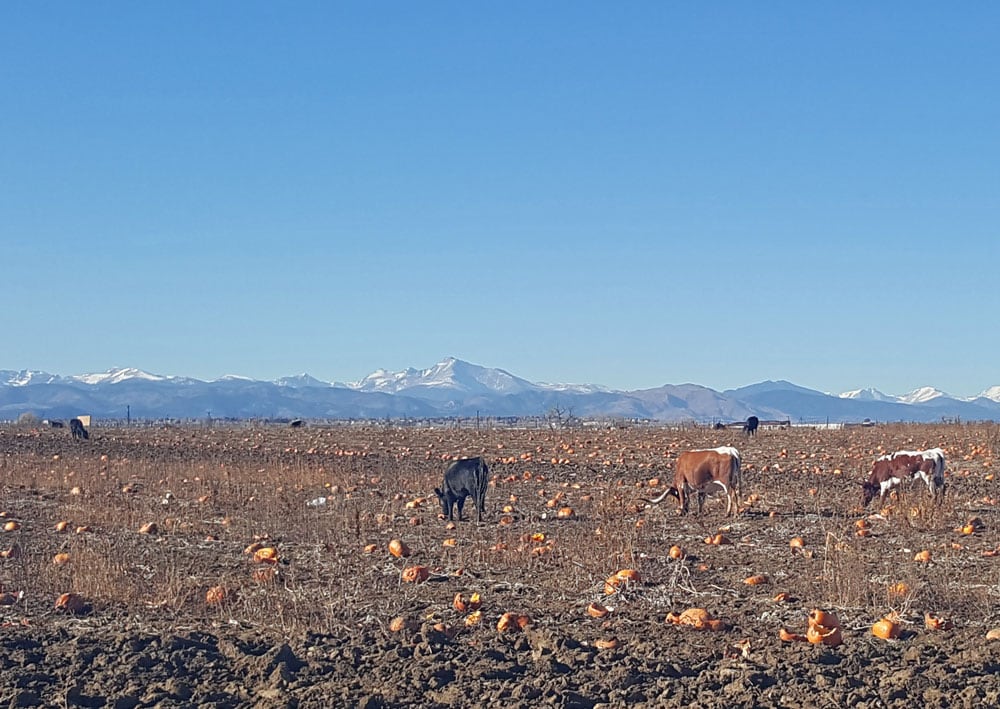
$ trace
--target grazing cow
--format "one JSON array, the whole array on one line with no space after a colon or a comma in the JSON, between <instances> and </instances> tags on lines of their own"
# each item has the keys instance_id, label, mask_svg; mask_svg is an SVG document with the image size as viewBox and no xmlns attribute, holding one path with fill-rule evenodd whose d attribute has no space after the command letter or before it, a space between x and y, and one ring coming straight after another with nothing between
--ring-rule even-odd
<instances>
[{"instance_id":1,"label":"grazing cow","mask_svg":"<svg viewBox=\"0 0 1000 709\"><path fill-rule=\"evenodd\" d=\"M294 420L293 420L289 423L290 427L294 428L298 428L303 426L304 422L300 419L296 419Z\"/></svg>"},{"instance_id":2,"label":"grazing cow","mask_svg":"<svg viewBox=\"0 0 1000 709\"><path fill-rule=\"evenodd\" d=\"M658 497L646 501L657 504L670 495L678 498L682 515L687 512L687 503L691 492L697 493L699 515L702 510L704 499L707 493L720 490L727 495L726 516L737 512L740 483L740 469L741 461L739 452L733 447L724 446L713 449L688 451L681 454L676 461L673 486Z\"/></svg>"},{"instance_id":3,"label":"grazing cow","mask_svg":"<svg viewBox=\"0 0 1000 709\"><path fill-rule=\"evenodd\" d=\"M477 508L477 522L481 522L489 479L489 472L486 462L480 457L461 459L452 463L445 471L442 489L435 488L435 492L441 504L442 512L449 520L453 520L453 506L457 505L459 521L463 521L462 512L466 497L471 496Z\"/></svg>"},{"instance_id":4,"label":"grazing cow","mask_svg":"<svg viewBox=\"0 0 1000 709\"><path fill-rule=\"evenodd\" d=\"M58 429L64 428L64 425L62 421L58 420L51 420L50 419L49 424L51 428L60 428Z\"/></svg>"},{"instance_id":5,"label":"grazing cow","mask_svg":"<svg viewBox=\"0 0 1000 709\"><path fill-rule=\"evenodd\" d=\"M89 439L89 434L80 419L76 418L72 418L70 421L70 426L71 434L74 439Z\"/></svg>"},{"instance_id":6,"label":"grazing cow","mask_svg":"<svg viewBox=\"0 0 1000 709\"><path fill-rule=\"evenodd\" d=\"M944 452L939 448L922 451L898 451L891 454L881 456L874 461L872 471L868 480L862 483L863 491L863 503L866 507L877 494L882 501L892 488L906 480L914 482L919 478L924 481L932 495L937 497L939 493L943 494L945 487L944 477L945 459Z\"/></svg>"},{"instance_id":7,"label":"grazing cow","mask_svg":"<svg viewBox=\"0 0 1000 709\"><path fill-rule=\"evenodd\" d=\"M745 424L743 429L746 435L751 437L755 437L759 424L759 420L757 416L749 416Z\"/></svg>"}]
</instances>

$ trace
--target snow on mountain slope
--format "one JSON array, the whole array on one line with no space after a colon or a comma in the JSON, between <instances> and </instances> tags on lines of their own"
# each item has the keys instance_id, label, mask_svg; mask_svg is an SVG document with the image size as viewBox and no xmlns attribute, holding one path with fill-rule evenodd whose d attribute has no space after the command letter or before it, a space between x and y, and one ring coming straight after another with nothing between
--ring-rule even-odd
<instances>
[{"instance_id":1,"label":"snow on mountain slope","mask_svg":"<svg viewBox=\"0 0 1000 709\"><path fill-rule=\"evenodd\" d=\"M395 393L410 392L415 389L450 389L465 393L481 393L514 394L536 389L540 387L500 369L482 367L465 362L451 356L429 368L421 370L410 368L397 372L391 372L385 369L379 369L359 381L347 386L360 391Z\"/></svg>"},{"instance_id":2,"label":"snow on mountain slope","mask_svg":"<svg viewBox=\"0 0 1000 709\"><path fill-rule=\"evenodd\" d=\"M988 388L979 394L977 398L985 398L1000 403L1000 385L996 385Z\"/></svg>"},{"instance_id":3,"label":"snow on mountain slope","mask_svg":"<svg viewBox=\"0 0 1000 709\"><path fill-rule=\"evenodd\" d=\"M943 392L933 387L926 386L921 387L899 397L898 398L899 402L911 404L925 403L934 399L942 397L954 398Z\"/></svg>"},{"instance_id":4,"label":"snow on mountain slope","mask_svg":"<svg viewBox=\"0 0 1000 709\"><path fill-rule=\"evenodd\" d=\"M852 399L868 401L874 401L895 402L900 401L898 397L888 395L872 387L854 390L839 394L839 398Z\"/></svg>"},{"instance_id":5,"label":"snow on mountain slope","mask_svg":"<svg viewBox=\"0 0 1000 709\"><path fill-rule=\"evenodd\" d=\"M136 379L148 381L164 381L171 378L153 374L134 368L113 368L101 373L96 373L72 376L68 379L89 385L110 384L120 383L127 380Z\"/></svg>"},{"instance_id":6,"label":"snow on mountain slope","mask_svg":"<svg viewBox=\"0 0 1000 709\"><path fill-rule=\"evenodd\" d=\"M48 384L59 381L63 378L62 377L37 370L21 370L17 371L9 370L0 370L0 385L17 386L26 386L32 384Z\"/></svg>"}]
</instances>

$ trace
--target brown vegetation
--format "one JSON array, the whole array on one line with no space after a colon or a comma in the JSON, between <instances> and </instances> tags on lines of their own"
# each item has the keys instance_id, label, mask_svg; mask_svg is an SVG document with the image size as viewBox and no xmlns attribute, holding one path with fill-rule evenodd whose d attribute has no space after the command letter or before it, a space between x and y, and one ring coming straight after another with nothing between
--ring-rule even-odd
<instances>
[{"instance_id":1,"label":"brown vegetation","mask_svg":"<svg viewBox=\"0 0 1000 709\"><path fill-rule=\"evenodd\" d=\"M402 653L432 673L461 656L476 672L452 672L427 695L428 704L448 705L464 695L528 706L559 688L598 702L709 705L694 680L726 663L757 658L768 681L719 699L721 706L773 703L772 687L794 693L798 675L814 692L812 672L803 674L804 653L825 652L852 658L839 673L834 662L826 702L843 705L888 696L881 679L841 681L850 667L899 662L886 654L899 644L932 643L946 654L990 653L995 664L1000 644L982 645L987 629L1000 624L1000 496L993 475L1000 462L1000 426L986 425L897 425L855 429L763 431L751 440L734 431L659 427L510 430L379 426L94 428L90 442L74 442L64 432L0 427L0 550L17 550L0 557L0 590L11 603L0 607L0 621L26 636L98 621L125 634L191 629L222 641L229 626L281 644L289 637L305 667L306 650L327 637L355 649L355 664L365 665L370 653ZM669 480L672 463L683 450L735 444L743 458L743 497L736 519L724 518L724 499L710 497L702 516L679 516L674 505L646 506L641 499L656 478ZM860 484L875 457L892 450L942 447L948 456L946 498L936 505L921 486L897 491L882 510L862 510ZM484 455L492 476L483 523L445 524L430 494L450 459ZM381 676L373 670L347 683L354 689L335 696L347 705L377 695L389 705L428 680ZM779 642L780 631L802 625L813 608L835 609L842 645ZM285 676L280 691L303 700L336 677L322 675L323 659L313 659L315 672ZM662 621L701 608L722 632L692 635ZM645 679L615 688L611 666L594 666L593 647ZM898 621L898 643L870 643L873 624L890 615ZM1000 699L968 678L974 664L961 677L980 702ZM54 603L70 592L74 602L70 613L53 614ZM481 680L487 666L500 664L499 681ZM541 660L573 669L569 674L542 669ZM614 613L595 612L608 597L613 595ZM732 660L731 645L749 638ZM482 655L487 647L510 662ZM47 688L30 690L48 702ZM476 611L464 599L483 599Z\"/></svg>"}]
</instances>

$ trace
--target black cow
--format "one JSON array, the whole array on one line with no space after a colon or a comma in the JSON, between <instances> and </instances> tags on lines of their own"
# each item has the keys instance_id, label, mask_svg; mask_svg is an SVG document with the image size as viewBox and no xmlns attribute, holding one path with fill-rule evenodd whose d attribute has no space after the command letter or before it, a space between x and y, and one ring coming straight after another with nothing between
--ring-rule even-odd
<instances>
[{"instance_id":1,"label":"black cow","mask_svg":"<svg viewBox=\"0 0 1000 709\"><path fill-rule=\"evenodd\" d=\"M757 416L749 416L744 426L744 431L747 436L755 436L759 425L759 420Z\"/></svg>"},{"instance_id":2,"label":"black cow","mask_svg":"<svg viewBox=\"0 0 1000 709\"><path fill-rule=\"evenodd\" d=\"M74 439L89 439L89 434L81 420L77 418L70 419L70 425L71 433Z\"/></svg>"},{"instance_id":3,"label":"black cow","mask_svg":"<svg viewBox=\"0 0 1000 709\"><path fill-rule=\"evenodd\" d=\"M64 425L62 421L56 420L51 420L50 419L49 424L51 428L60 428L58 429L64 428Z\"/></svg>"},{"instance_id":4,"label":"black cow","mask_svg":"<svg viewBox=\"0 0 1000 709\"><path fill-rule=\"evenodd\" d=\"M454 461L445 471L442 489L435 488L435 492L441 504L442 512L449 520L453 520L453 506L457 505L459 521L463 521L462 512L466 497L471 496L477 508L477 522L481 522L489 479L489 471L486 463L480 456Z\"/></svg>"}]
</instances>

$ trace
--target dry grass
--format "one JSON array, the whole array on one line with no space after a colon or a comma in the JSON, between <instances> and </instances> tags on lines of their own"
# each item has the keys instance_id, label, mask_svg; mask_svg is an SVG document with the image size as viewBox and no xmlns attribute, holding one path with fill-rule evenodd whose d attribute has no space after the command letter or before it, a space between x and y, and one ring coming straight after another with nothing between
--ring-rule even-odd
<instances>
[{"instance_id":1,"label":"dry grass","mask_svg":"<svg viewBox=\"0 0 1000 709\"><path fill-rule=\"evenodd\" d=\"M700 428L645 428L559 431L404 428L384 426L95 429L90 442L74 442L63 432L12 427L0 429L0 511L23 524L18 531L0 533L0 549L19 548L17 558L0 559L0 585L25 597L16 610L26 616L47 614L59 592L82 593L99 613L140 618L250 624L284 633L337 628L374 617L441 606L440 579L459 578L503 607L569 609L601 597L604 579L619 568L639 568L646 583L615 600L649 616L693 600L741 606L749 620L779 589L788 591L803 605L841 607L859 619L894 609L915 613L933 609L969 623L996 622L1000 560L981 554L1000 545L995 482L987 477L1000 457L1000 428L990 425L898 426L832 431L762 431L756 439ZM709 500L704 516L678 517L670 501L651 509L642 504L651 477L669 480L672 461L681 450L726 444L740 447L744 461L743 498L755 492L760 500L733 521L723 519L719 502ZM950 492L937 506L916 488L871 521L871 537L856 537L855 520L879 510L860 511L860 480L883 451L939 446L947 450ZM431 493L449 457L486 455L495 479L484 524L465 522L447 530ZM278 548L275 578L260 579L246 547L255 541ZM430 567L432 580L420 585L402 583L399 572L410 562ZM407 561L390 557L385 546L392 537L403 537L415 553ZM982 518L986 529L968 537L953 531L973 515ZM221 605L206 604L206 590L220 584L233 592ZM712 548L702 540L722 526L735 544ZM576 514L562 521L546 503L557 497ZM748 588L741 580L752 573L767 573L768 587ZM690 552L683 563L666 557L673 543ZM914 562L912 555L925 547L933 552L931 563ZM497 523L505 504L513 507L509 526ZM793 535L806 540L801 552L788 547ZM889 590L900 581L911 589L900 597ZM53 555L68 552L71 561L56 566ZM152 535L137 532L150 521L159 527ZM67 533L54 531L60 519L70 522ZM323 496L325 505L306 505Z\"/></svg>"}]
</instances>

